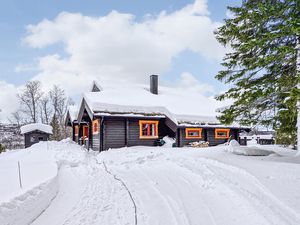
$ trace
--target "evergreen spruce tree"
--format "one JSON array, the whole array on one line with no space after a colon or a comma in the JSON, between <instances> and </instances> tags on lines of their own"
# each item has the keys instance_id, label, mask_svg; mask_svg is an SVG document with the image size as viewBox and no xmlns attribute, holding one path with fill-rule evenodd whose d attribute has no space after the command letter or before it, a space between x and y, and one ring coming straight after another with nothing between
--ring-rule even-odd
<instances>
[{"instance_id":1,"label":"evergreen spruce tree","mask_svg":"<svg viewBox=\"0 0 300 225\"><path fill-rule=\"evenodd\" d=\"M50 124L51 125L53 129L53 133L50 138L52 140L60 141L61 137L60 139L61 135L60 126L58 119L55 114L54 115Z\"/></svg>"},{"instance_id":2,"label":"evergreen spruce tree","mask_svg":"<svg viewBox=\"0 0 300 225\"><path fill-rule=\"evenodd\" d=\"M224 123L230 123L237 121L245 125L262 125L271 127L277 131L281 136L291 136L289 143L292 144L295 142L297 111L297 102L299 99L299 91L297 88L299 81L299 69L297 69L297 56L300 50L299 42L300 18L299 2L296 0L263 0L259 1L251 0L244 0L240 7L228 7L232 14L232 18L226 19L224 25L217 30L216 35L219 42L226 46L230 46L231 50L224 58L222 64L224 69L216 75L217 79L226 83L230 84L231 88L223 94L216 96L218 100L230 99L234 100L233 104L227 108L223 110L219 119Z\"/></svg>"}]
</instances>

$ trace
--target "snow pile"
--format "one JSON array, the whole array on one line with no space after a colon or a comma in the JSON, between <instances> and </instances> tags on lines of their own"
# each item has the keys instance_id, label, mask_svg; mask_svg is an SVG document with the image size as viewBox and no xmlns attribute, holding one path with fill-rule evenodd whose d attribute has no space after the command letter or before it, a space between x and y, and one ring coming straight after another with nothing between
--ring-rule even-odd
<instances>
[{"instance_id":1,"label":"snow pile","mask_svg":"<svg viewBox=\"0 0 300 225\"><path fill-rule=\"evenodd\" d=\"M292 202L296 207L289 207L280 200L268 188L272 187L276 193L287 192L292 189L284 190L291 185L299 185L294 183L298 173L299 165L290 165L264 162L260 159L245 157L238 157L224 152L221 146L195 151L189 148L176 148L172 149L164 148L137 147L118 149L100 153L97 158L100 164L105 164L112 175L118 179L113 183L124 182L132 196L137 209L138 224L150 225L155 224L171 225L176 224L184 225L193 224L228 224L232 225L275 224L285 225L300 224L299 205L297 207L297 192L291 192L287 194L296 197ZM281 169L288 171L286 167L291 168L290 174L293 178L283 185L276 184L274 189L272 183L279 180L270 178L271 174L282 181L286 179ZM134 203L129 204L127 208L133 208ZM250 167L250 172L243 168ZM265 187L265 180L269 187ZM121 220L118 224L125 224Z\"/></svg>"},{"instance_id":2,"label":"snow pile","mask_svg":"<svg viewBox=\"0 0 300 225\"><path fill-rule=\"evenodd\" d=\"M7 152L0 155L0 225L28 224L41 214L49 205L59 190L58 175L61 167L68 166L75 167L80 163L84 163L86 152L79 146L67 141L60 142L41 142L25 150L16 150ZM18 173L18 161L20 164L21 172L22 188L20 188Z\"/></svg>"},{"instance_id":3,"label":"snow pile","mask_svg":"<svg viewBox=\"0 0 300 225\"><path fill-rule=\"evenodd\" d=\"M33 124L28 124L21 127L21 134L23 134L31 132L36 130L41 131L45 133L52 134L52 127L48 125L40 123L31 123Z\"/></svg>"},{"instance_id":4,"label":"snow pile","mask_svg":"<svg viewBox=\"0 0 300 225\"><path fill-rule=\"evenodd\" d=\"M272 151L262 149L255 146L247 147L249 146L240 146L240 144L235 140L231 140L228 147L229 152L231 152L235 154L241 155L254 156L267 156L271 154L274 154L274 152Z\"/></svg>"},{"instance_id":5,"label":"snow pile","mask_svg":"<svg viewBox=\"0 0 300 225\"><path fill-rule=\"evenodd\" d=\"M17 197L8 202L0 203L0 224L5 225L29 224L36 218L49 206L51 202L55 197L59 188L57 175L51 179L46 182L41 184L36 187Z\"/></svg>"},{"instance_id":6,"label":"snow pile","mask_svg":"<svg viewBox=\"0 0 300 225\"><path fill-rule=\"evenodd\" d=\"M256 139L255 140L259 139L270 140L274 139L274 136L271 134L257 134L259 135L253 134L255 135L241 135L241 139L242 138L246 137L248 140Z\"/></svg>"},{"instance_id":7,"label":"snow pile","mask_svg":"<svg viewBox=\"0 0 300 225\"><path fill-rule=\"evenodd\" d=\"M295 160L294 151L273 146L264 146L279 154L286 152L281 158L274 155L267 157L242 157L226 152L224 146L208 147L199 151L189 148L147 147L142 146L117 149L101 152L88 152L73 142L67 140L60 142L43 142L25 150L14 151L0 155L0 225L51 225L55 224L59 225L134 224L152 225L157 224L172 225L177 224L184 225L197 224L201 223L206 225L225 224L235 225L272 224L289 225L300 224L300 194L299 159ZM18 182L14 183L16 174L13 167L16 161L20 161L23 172L24 184L24 190L15 190ZM11 194L8 189L3 196L3 186L10 186ZM242 147L233 142L230 146L235 149ZM35 168L26 175L26 166ZM2 201L6 195L12 196L6 201Z\"/></svg>"},{"instance_id":8,"label":"snow pile","mask_svg":"<svg viewBox=\"0 0 300 225\"><path fill-rule=\"evenodd\" d=\"M168 147L169 148L173 147L173 144L177 141L175 139L167 136L166 135L163 139L163 141L166 143L162 146L164 147Z\"/></svg>"}]
</instances>

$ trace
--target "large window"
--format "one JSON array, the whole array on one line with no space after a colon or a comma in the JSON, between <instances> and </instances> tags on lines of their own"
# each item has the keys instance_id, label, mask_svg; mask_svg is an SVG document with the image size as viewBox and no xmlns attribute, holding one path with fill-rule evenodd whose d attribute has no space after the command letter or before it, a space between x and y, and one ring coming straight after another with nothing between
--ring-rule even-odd
<instances>
[{"instance_id":1,"label":"large window","mask_svg":"<svg viewBox=\"0 0 300 225\"><path fill-rule=\"evenodd\" d=\"M215 138L218 139L227 139L229 138L230 130L231 129L215 129Z\"/></svg>"},{"instance_id":2,"label":"large window","mask_svg":"<svg viewBox=\"0 0 300 225\"><path fill-rule=\"evenodd\" d=\"M140 137L141 139L158 138L158 121L147 121L141 120L140 122L139 120Z\"/></svg>"},{"instance_id":3,"label":"large window","mask_svg":"<svg viewBox=\"0 0 300 225\"><path fill-rule=\"evenodd\" d=\"M198 139L202 138L202 128L186 128L186 139Z\"/></svg>"},{"instance_id":4,"label":"large window","mask_svg":"<svg viewBox=\"0 0 300 225\"><path fill-rule=\"evenodd\" d=\"M93 134L98 134L99 132L99 120L97 119L95 120L93 120Z\"/></svg>"}]
</instances>

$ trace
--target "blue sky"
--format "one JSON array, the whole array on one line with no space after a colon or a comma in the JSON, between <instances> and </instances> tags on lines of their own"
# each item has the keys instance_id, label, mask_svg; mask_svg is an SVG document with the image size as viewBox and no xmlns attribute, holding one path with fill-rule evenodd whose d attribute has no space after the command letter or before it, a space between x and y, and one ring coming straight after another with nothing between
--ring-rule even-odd
<instances>
[{"instance_id":1,"label":"blue sky","mask_svg":"<svg viewBox=\"0 0 300 225\"><path fill-rule=\"evenodd\" d=\"M52 46L45 49L33 49L23 44L21 40L26 34L25 27L29 24L36 24L45 18L50 19L54 19L61 11L74 12L79 12L87 16L100 16L107 15L110 11L115 10L124 13L129 13L135 15L137 20L142 20L144 15L149 13L154 14L158 13L163 10L170 11L179 9L194 1L179 0L175 1L167 0L145 1L135 0L96 0L70 0L50 1L28 0L24 1L20 0L1 0L0 15L0 28L1 32L0 39L0 79L18 85L22 84L33 76L35 72L29 72L15 73L15 67L20 64L31 64L36 57L58 52L62 53L61 45ZM216 85L220 83L214 80L214 75L219 69L218 63L209 61L198 55L187 51L177 57L171 69L167 73L166 78L170 79L184 71L188 71L194 74L200 74L205 73L210 75L200 80L206 82ZM236 0L232 1L226 0L221 1L217 0L208 0L208 8L210 12L210 18L216 21L222 21L226 15L226 6L230 4L235 5L240 3Z\"/></svg>"},{"instance_id":2,"label":"blue sky","mask_svg":"<svg viewBox=\"0 0 300 225\"><path fill-rule=\"evenodd\" d=\"M167 0L144 1L136 0L50 0L45 1L35 0L1 0L0 13L0 107L2 111L1 118L6 118L19 107L16 95L29 79L41 80L45 92L55 83L63 87L68 95L78 100L81 93L87 89L92 80L113 81L147 82L150 74L160 74L160 82L167 85L195 90L204 96L211 97L225 90L226 86L213 78L220 69L220 61L226 50L215 39L213 32L224 20L228 5L239 5L242 0L179 0L175 1Z\"/></svg>"}]
</instances>

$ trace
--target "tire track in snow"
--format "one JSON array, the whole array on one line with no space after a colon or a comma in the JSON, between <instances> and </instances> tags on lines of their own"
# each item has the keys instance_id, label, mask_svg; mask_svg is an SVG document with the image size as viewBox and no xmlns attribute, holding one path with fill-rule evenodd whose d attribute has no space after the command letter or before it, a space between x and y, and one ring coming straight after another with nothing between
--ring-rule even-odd
<instances>
[{"instance_id":1,"label":"tire track in snow","mask_svg":"<svg viewBox=\"0 0 300 225\"><path fill-rule=\"evenodd\" d=\"M232 207L233 212L229 215L223 213L223 217L231 216L231 218L240 217L239 220L247 220L246 224L279 224L277 225L289 224L293 225L300 224L298 215L280 201L260 183L258 179L243 169L222 163L215 160L203 158L170 158L170 155L166 161L164 156L158 160L145 160L148 156L144 157L140 157L135 160L122 161L118 167L118 177L122 177L131 188L135 190L135 197L138 202L143 201L143 195L139 189L141 189L140 183L146 183L147 190L152 193L154 199L161 199L159 202L160 205L158 210L173 210L173 216L180 211L187 213L185 222L179 223L180 224L197 224L195 218L189 221L189 214L188 210L192 208L190 204L186 209L184 204L189 202L183 198L188 196L187 191L182 191L183 180L186 180L194 189L199 188L197 195L198 199L202 198L204 203L200 202L197 204L203 210L207 210L207 216L211 218L207 220L208 224L225 224L219 219L215 221L219 214L223 210L228 213ZM165 179L170 181L166 182L159 186L153 185L160 176ZM160 189L167 187L175 193L168 198L168 193ZM210 196L217 195L217 199L213 202L205 195L210 192ZM143 206L140 213L147 213L148 206ZM172 174L167 168L171 168L176 171ZM177 194L178 190L181 190L183 197ZM217 206L220 201L227 204ZM125 166L127 169L123 171L121 165ZM202 190L207 190L209 191L201 194ZM159 164L165 164L159 168ZM178 202L172 202L172 198ZM242 224L237 222L235 220L235 224ZM138 163L138 167L134 166ZM165 211L166 215L170 215ZM163 170L163 175L160 174ZM171 163L172 165L166 164Z\"/></svg>"},{"instance_id":2,"label":"tire track in snow","mask_svg":"<svg viewBox=\"0 0 300 225\"><path fill-rule=\"evenodd\" d=\"M134 224L136 225L138 224L137 221L138 221L137 218L137 207L134 199L129 189L123 180L119 178L107 169L107 167L104 161L102 162L104 167L105 171L109 174L116 180L122 184L127 191L130 198L133 204L134 208L134 212L135 216L134 215L135 220Z\"/></svg>"},{"instance_id":3,"label":"tire track in snow","mask_svg":"<svg viewBox=\"0 0 300 225\"><path fill-rule=\"evenodd\" d=\"M87 164L83 165L83 169L78 174L76 168L69 168L71 173L77 174L72 179L80 180L80 186L81 190L76 197L75 195L76 201L72 201L72 205L69 205L67 210L62 213L55 208L60 208L72 198L72 193L66 195L67 190L64 187L59 194L59 196L51 205L49 210L47 209L45 213L35 221L34 225L90 225L103 224L126 225L133 225L133 219L128 215L133 215L131 206L131 202L126 191L122 185L114 180L112 176L108 174L99 164L95 163L96 159L93 155L89 155ZM67 177L62 177L61 184L62 186ZM53 220L55 217L55 223Z\"/></svg>"},{"instance_id":4,"label":"tire track in snow","mask_svg":"<svg viewBox=\"0 0 300 225\"><path fill-rule=\"evenodd\" d=\"M216 160L208 159L205 158L195 159L195 165L191 166L189 160L186 164L180 165L184 168L188 169L192 172L197 174L196 172L199 167L197 168L196 164L200 163L202 167L204 166L207 171L213 174L215 178L232 189L237 193L241 193L239 194L249 201L246 202L253 204L254 208L259 207L261 211L257 211L260 213L264 212L264 215L271 224L280 224L278 225L287 224L293 225L296 224L300 224L300 220L299 215L290 208L284 204L274 196L271 192L266 189L264 185L260 183L258 179L243 169L222 163ZM246 187L241 183L237 177L244 179L250 180L251 184ZM277 222L279 218L281 222Z\"/></svg>"},{"instance_id":5,"label":"tire track in snow","mask_svg":"<svg viewBox=\"0 0 300 225\"><path fill-rule=\"evenodd\" d=\"M113 185L114 179L107 175L106 171L100 169L102 168L97 164L93 166L93 171L90 178L87 183L88 183L87 188L81 197L80 202L74 206L68 217L63 224L66 225L82 225L105 224L130 224L127 214L127 201L125 197L127 194L127 192L123 192L123 188L118 185Z\"/></svg>"}]
</instances>

